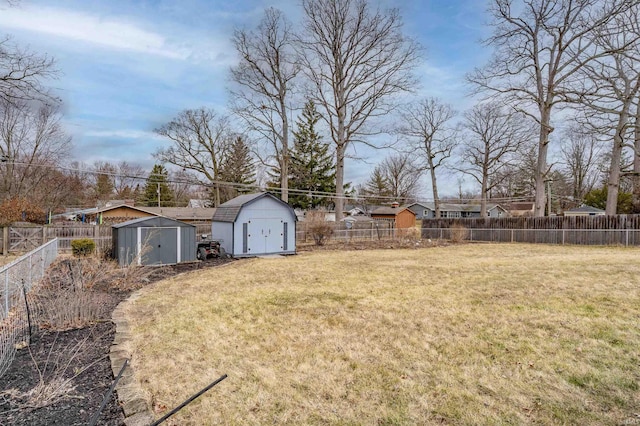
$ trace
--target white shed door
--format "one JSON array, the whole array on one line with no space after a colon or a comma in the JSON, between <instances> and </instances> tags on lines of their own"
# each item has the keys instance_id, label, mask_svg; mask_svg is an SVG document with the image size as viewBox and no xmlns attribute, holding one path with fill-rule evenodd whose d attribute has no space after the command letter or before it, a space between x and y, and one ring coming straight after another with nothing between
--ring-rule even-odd
<instances>
[{"instance_id":1,"label":"white shed door","mask_svg":"<svg viewBox=\"0 0 640 426\"><path fill-rule=\"evenodd\" d=\"M284 239L283 232L284 231L283 220L279 219L266 219L254 218L249 221L248 228L248 253L252 254L273 253L281 252L283 249L283 243Z\"/></svg>"}]
</instances>

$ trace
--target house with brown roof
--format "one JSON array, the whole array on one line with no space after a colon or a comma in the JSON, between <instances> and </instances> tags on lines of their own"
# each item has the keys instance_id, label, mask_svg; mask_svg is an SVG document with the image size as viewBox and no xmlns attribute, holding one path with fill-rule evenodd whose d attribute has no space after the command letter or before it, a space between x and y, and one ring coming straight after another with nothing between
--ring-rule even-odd
<instances>
[{"instance_id":1,"label":"house with brown roof","mask_svg":"<svg viewBox=\"0 0 640 426\"><path fill-rule=\"evenodd\" d=\"M130 220L148 217L165 217L189 223L196 223L211 222L216 209L212 208L169 207L140 207L127 204L113 204L108 204L104 207L88 209L75 212L70 212L60 216L67 220L83 221L87 223L110 224L122 223Z\"/></svg>"},{"instance_id":2,"label":"house with brown roof","mask_svg":"<svg viewBox=\"0 0 640 426\"><path fill-rule=\"evenodd\" d=\"M371 212L371 218L375 220L382 220L393 221L395 228L411 228L416 226L416 214L406 206L401 206L396 202L389 206L378 207Z\"/></svg>"}]
</instances>

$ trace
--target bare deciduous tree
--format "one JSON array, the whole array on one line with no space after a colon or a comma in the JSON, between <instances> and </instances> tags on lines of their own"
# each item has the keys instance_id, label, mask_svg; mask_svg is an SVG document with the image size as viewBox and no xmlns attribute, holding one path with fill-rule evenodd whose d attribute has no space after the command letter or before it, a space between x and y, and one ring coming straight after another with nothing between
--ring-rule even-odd
<instances>
[{"instance_id":1,"label":"bare deciduous tree","mask_svg":"<svg viewBox=\"0 0 640 426\"><path fill-rule=\"evenodd\" d=\"M62 163L68 157L71 146L71 137L65 133L60 122L60 117L57 107L50 105L33 106L25 101L0 99L0 194L4 197L18 196L23 197L30 195L40 187L47 176L49 169Z\"/></svg>"},{"instance_id":2,"label":"bare deciduous tree","mask_svg":"<svg viewBox=\"0 0 640 426\"><path fill-rule=\"evenodd\" d=\"M584 0L580 1L526 0L517 3L513 0L492 0L490 11L493 17L494 35L485 42L495 48L494 56L486 67L476 70L468 76L468 80L476 86L478 90L500 95L534 119L539 124L538 147L538 156L536 168L535 216L544 216L545 194L545 180L549 169L547 163L549 136L553 131L552 112L559 104L567 102L575 91L574 83L577 74L586 64L608 53L594 45L591 35L634 4L636 0Z\"/></svg>"},{"instance_id":3,"label":"bare deciduous tree","mask_svg":"<svg viewBox=\"0 0 640 426\"><path fill-rule=\"evenodd\" d=\"M55 62L52 58L32 52L12 43L10 37L6 37L0 41L0 99L5 102L12 102L39 99L54 100L49 90L43 84L42 80L56 76Z\"/></svg>"},{"instance_id":4,"label":"bare deciduous tree","mask_svg":"<svg viewBox=\"0 0 640 426\"><path fill-rule=\"evenodd\" d=\"M396 153L385 158L380 164L382 173L389 185L389 194L395 201L402 202L406 202L417 197L417 193L420 187L419 183L421 175L421 169L416 166L412 160L412 155L407 153Z\"/></svg>"},{"instance_id":5,"label":"bare deciduous tree","mask_svg":"<svg viewBox=\"0 0 640 426\"><path fill-rule=\"evenodd\" d=\"M636 113L634 119L634 146L633 169L633 186L632 195L633 213L640 213L640 95L636 102Z\"/></svg>"},{"instance_id":6,"label":"bare deciduous tree","mask_svg":"<svg viewBox=\"0 0 640 426\"><path fill-rule=\"evenodd\" d=\"M403 112L403 125L399 131L409 138L413 148L420 152L425 162L422 170L428 170L430 175L436 219L440 217L440 202L437 181L437 170L445 165L447 160L451 157L457 143L456 131L450 124L456 113L450 105L442 103L439 99L427 98L406 107Z\"/></svg>"},{"instance_id":7,"label":"bare deciduous tree","mask_svg":"<svg viewBox=\"0 0 640 426\"><path fill-rule=\"evenodd\" d=\"M579 201L583 199L586 194L594 188L598 178L598 163L601 157L601 148L600 143L593 133L590 132L586 133L575 127L567 130L564 134L566 139L561 148L562 162L571 184L572 189L571 194L575 201Z\"/></svg>"},{"instance_id":8,"label":"bare deciduous tree","mask_svg":"<svg viewBox=\"0 0 640 426\"><path fill-rule=\"evenodd\" d=\"M490 190L501 183L498 177L507 178L505 172L518 160L516 155L529 140L530 127L522 114L507 111L500 103L479 103L464 114L465 119L463 125L466 131L464 136L461 156L464 167L457 169L472 177L481 185L481 217L486 217L488 199Z\"/></svg>"},{"instance_id":9,"label":"bare deciduous tree","mask_svg":"<svg viewBox=\"0 0 640 426\"><path fill-rule=\"evenodd\" d=\"M212 109L202 107L194 110L185 110L168 123L154 131L172 141L172 146L157 151L153 156L160 161L175 165L181 168L194 171L200 179L199 183L213 185L214 189L214 202L217 207L220 203L220 182L221 164L232 137L229 121L227 117L219 115Z\"/></svg>"},{"instance_id":10,"label":"bare deciduous tree","mask_svg":"<svg viewBox=\"0 0 640 426\"><path fill-rule=\"evenodd\" d=\"M328 124L335 147L336 161L336 220L340 220L343 215L345 162L348 147L355 142L370 143L364 138L381 132L373 128L373 120L389 113L395 106L395 95L412 90L415 84L412 71L419 56L418 44L402 33L402 21L397 9L384 10L372 9L368 0L303 0L304 17L304 34L301 41L301 58L304 71L310 82L309 96L324 110L323 118Z\"/></svg>"},{"instance_id":11,"label":"bare deciduous tree","mask_svg":"<svg viewBox=\"0 0 640 426\"><path fill-rule=\"evenodd\" d=\"M236 86L231 92L232 98L232 109L249 125L251 130L260 135L261 139L268 141L272 149L280 171L281 200L288 202L289 136L289 128L290 98L293 81L299 71L299 66L295 60L294 35L290 24L280 10L268 8L256 31L236 30L232 40L235 47L240 56L240 63L231 69L231 77Z\"/></svg>"},{"instance_id":12,"label":"bare deciduous tree","mask_svg":"<svg viewBox=\"0 0 640 426\"><path fill-rule=\"evenodd\" d=\"M114 181L114 186L115 196L120 199L129 199L134 197L136 186L144 179L145 173L144 169L140 166L135 164L132 164L126 161L122 161L117 164L116 168L117 172Z\"/></svg>"},{"instance_id":13,"label":"bare deciduous tree","mask_svg":"<svg viewBox=\"0 0 640 426\"><path fill-rule=\"evenodd\" d=\"M581 102L587 109L588 123L595 130L609 135L612 140L610 155L609 175L607 181L607 191L606 214L612 215L617 213L618 197L621 174L620 165L625 148L633 149L634 143L628 143L627 139L633 139L630 123L633 115L633 106L640 92L640 70L637 65L640 60L640 25L638 21L640 6L636 6L615 16L609 23L593 35L593 44L601 49L610 53L605 56L600 57L585 65L581 71L586 80L587 94L579 98ZM593 126L596 122L600 127Z\"/></svg>"}]
</instances>

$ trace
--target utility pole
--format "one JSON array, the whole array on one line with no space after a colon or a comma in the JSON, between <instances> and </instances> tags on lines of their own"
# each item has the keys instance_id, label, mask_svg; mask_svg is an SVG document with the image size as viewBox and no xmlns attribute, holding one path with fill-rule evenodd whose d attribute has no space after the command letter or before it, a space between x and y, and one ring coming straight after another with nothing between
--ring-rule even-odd
<instances>
[{"instance_id":1,"label":"utility pole","mask_svg":"<svg viewBox=\"0 0 640 426\"><path fill-rule=\"evenodd\" d=\"M161 207L161 202L160 197L161 193L160 188L160 182L157 182L157 191L158 203L158 207Z\"/></svg>"}]
</instances>

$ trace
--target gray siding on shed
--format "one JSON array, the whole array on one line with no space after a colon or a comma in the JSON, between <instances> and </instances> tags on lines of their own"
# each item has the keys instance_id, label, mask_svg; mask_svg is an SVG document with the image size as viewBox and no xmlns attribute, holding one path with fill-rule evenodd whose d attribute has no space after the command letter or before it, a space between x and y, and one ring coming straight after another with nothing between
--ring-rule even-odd
<instances>
[{"instance_id":1,"label":"gray siding on shed","mask_svg":"<svg viewBox=\"0 0 640 426\"><path fill-rule=\"evenodd\" d=\"M139 249L144 252L140 263L144 265L153 264L169 264L179 262L196 261L196 226L164 217L150 217L137 219L112 226L113 255L121 266L129 265L137 258Z\"/></svg>"},{"instance_id":2,"label":"gray siding on shed","mask_svg":"<svg viewBox=\"0 0 640 426\"><path fill-rule=\"evenodd\" d=\"M196 245L197 247L196 239L195 226L192 233L191 228L185 227L180 228L181 234L181 261L186 261L185 259L196 260Z\"/></svg>"},{"instance_id":3,"label":"gray siding on shed","mask_svg":"<svg viewBox=\"0 0 640 426\"><path fill-rule=\"evenodd\" d=\"M212 234L212 238L220 242L221 247L228 253L232 254L234 252L233 243L233 230L234 224L225 222L215 222L212 226Z\"/></svg>"}]
</instances>

